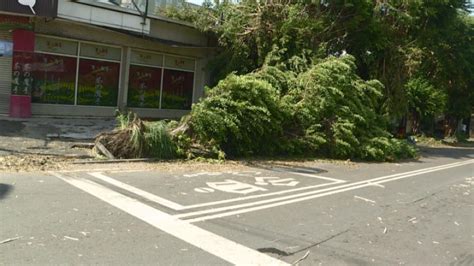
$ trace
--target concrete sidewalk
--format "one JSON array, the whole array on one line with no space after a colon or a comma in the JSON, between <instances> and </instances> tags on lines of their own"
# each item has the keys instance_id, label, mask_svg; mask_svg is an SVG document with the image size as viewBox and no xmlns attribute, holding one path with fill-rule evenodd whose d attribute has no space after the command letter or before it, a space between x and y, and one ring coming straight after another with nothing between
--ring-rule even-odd
<instances>
[{"instance_id":1,"label":"concrete sidewalk","mask_svg":"<svg viewBox=\"0 0 474 266\"><path fill-rule=\"evenodd\" d=\"M36 117L25 119L15 119L7 117L0 117L0 156L17 155L46 155L57 156L86 157L90 156L90 150L71 148L74 143L81 142L92 142L96 135L102 132L114 129L116 123L115 119L69 118Z\"/></svg>"}]
</instances>

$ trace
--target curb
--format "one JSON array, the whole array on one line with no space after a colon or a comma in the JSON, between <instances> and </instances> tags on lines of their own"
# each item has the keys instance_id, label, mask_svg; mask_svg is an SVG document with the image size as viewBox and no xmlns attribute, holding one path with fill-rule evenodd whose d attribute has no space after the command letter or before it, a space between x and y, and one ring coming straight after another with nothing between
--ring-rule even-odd
<instances>
[{"instance_id":1,"label":"curb","mask_svg":"<svg viewBox=\"0 0 474 266\"><path fill-rule=\"evenodd\" d=\"M138 159L120 159L100 160L81 160L73 161L72 164L104 164L119 163L123 163L142 162L149 162L160 161L160 159L150 158L142 158Z\"/></svg>"}]
</instances>

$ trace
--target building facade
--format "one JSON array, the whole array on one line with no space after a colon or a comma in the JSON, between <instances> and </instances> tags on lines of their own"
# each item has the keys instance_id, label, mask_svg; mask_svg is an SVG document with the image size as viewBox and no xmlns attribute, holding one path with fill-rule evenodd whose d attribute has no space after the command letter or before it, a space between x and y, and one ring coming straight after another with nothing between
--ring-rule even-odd
<instances>
[{"instance_id":1,"label":"building facade","mask_svg":"<svg viewBox=\"0 0 474 266\"><path fill-rule=\"evenodd\" d=\"M116 109L134 111L142 117L159 118L177 118L189 112L191 105L203 96L203 89L208 79L205 66L215 50L208 45L209 39L190 25L160 17L148 16L142 12L89 0L66 1L38 0L34 6L23 6L15 0L7 0L13 5L6 7L0 6L0 114L16 117L27 117L31 115L56 116L92 116L101 117L114 116Z\"/></svg>"}]
</instances>

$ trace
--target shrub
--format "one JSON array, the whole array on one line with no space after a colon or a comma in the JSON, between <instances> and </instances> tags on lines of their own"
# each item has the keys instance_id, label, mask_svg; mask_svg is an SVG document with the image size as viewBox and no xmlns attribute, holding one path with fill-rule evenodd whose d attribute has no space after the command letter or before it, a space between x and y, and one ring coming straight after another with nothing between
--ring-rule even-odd
<instances>
[{"instance_id":1,"label":"shrub","mask_svg":"<svg viewBox=\"0 0 474 266\"><path fill-rule=\"evenodd\" d=\"M355 59L349 55L338 58L330 57L314 65L308 70L302 73L298 77L299 86L292 88L284 99L292 109L293 120L303 129L301 137L304 141L311 143L308 147L314 148L314 152L337 158L360 158L374 160L388 160L399 157L405 154L410 157L411 152L401 152L406 147L392 139L386 128L387 124L382 114L378 113L382 94L383 85L376 80L366 81L357 76L356 71Z\"/></svg>"},{"instance_id":2,"label":"shrub","mask_svg":"<svg viewBox=\"0 0 474 266\"><path fill-rule=\"evenodd\" d=\"M258 154L274 154L278 149L278 143L282 135L282 123L285 119L285 111L280 104L280 96L278 91L269 83L251 75L238 76L231 74L211 90L207 98L193 106L189 121L190 126L198 141L204 144L216 145L228 155L232 156Z\"/></svg>"}]
</instances>

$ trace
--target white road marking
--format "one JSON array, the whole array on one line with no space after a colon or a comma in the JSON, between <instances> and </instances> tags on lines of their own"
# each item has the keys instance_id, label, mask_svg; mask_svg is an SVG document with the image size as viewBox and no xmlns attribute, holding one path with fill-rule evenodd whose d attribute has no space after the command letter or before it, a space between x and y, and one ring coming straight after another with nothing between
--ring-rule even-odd
<instances>
[{"instance_id":1,"label":"white road marking","mask_svg":"<svg viewBox=\"0 0 474 266\"><path fill-rule=\"evenodd\" d=\"M319 176L321 175L316 175L308 173L304 173L293 171L288 171L287 173L298 175L309 177L311 177L316 178L333 182L335 182L342 183L340 182L344 180L329 177ZM286 172L284 171L283 171L281 172Z\"/></svg>"},{"instance_id":2,"label":"white road marking","mask_svg":"<svg viewBox=\"0 0 474 266\"><path fill-rule=\"evenodd\" d=\"M245 195L251 193L253 193L263 191L267 191L267 189L250 184L237 181L229 179L227 179L223 181L211 182L206 182L207 185L213 189L228 193L244 194Z\"/></svg>"},{"instance_id":3,"label":"white road marking","mask_svg":"<svg viewBox=\"0 0 474 266\"><path fill-rule=\"evenodd\" d=\"M265 186L269 185L278 186L291 186L293 187L299 184L300 182L295 180L294 178L283 178L271 176L266 176L268 177L255 177L256 181L255 184L257 185L261 185Z\"/></svg>"},{"instance_id":4,"label":"white road marking","mask_svg":"<svg viewBox=\"0 0 474 266\"><path fill-rule=\"evenodd\" d=\"M192 223L198 222L240 214L275 207L289 204L308 200L321 197L335 194L360 188L371 186L375 183L384 183L419 175L466 165L474 163L474 159L461 162L455 163L434 167L417 170L404 173L390 175L357 182L316 191L312 191L295 195L268 200L269 201L277 201L283 198L296 198L290 200L277 202L275 203L242 209L243 205L250 206L260 205L263 201L253 203L237 205L232 206L189 213L174 216L181 218L200 215L204 214L224 211L227 207L228 210L239 209L239 210L232 211L210 215L186 220ZM301 197L303 194L310 196ZM321 193L325 191L329 192Z\"/></svg>"},{"instance_id":5,"label":"white road marking","mask_svg":"<svg viewBox=\"0 0 474 266\"><path fill-rule=\"evenodd\" d=\"M184 206L153 194L137 188L116 180L98 172L94 172L92 173L88 173L98 179L113 185L119 188L126 190L142 197L146 199L164 206L176 210L183 210Z\"/></svg>"},{"instance_id":6,"label":"white road marking","mask_svg":"<svg viewBox=\"0 0 474 266\"><path fill-rule=\"evenodd\" d=\"M123 195L94 182L84 179L63 176L57 173L50 172L55 176L72 185L92 195L129 214L175 237L199 248L209 253L233 264L246 265L289 265L289 264L249 248L210 232L200 228L185 221L180 220L129 197Z\"/></svg>"},{"instance_id":7,"label":"white road marking","mask_svg":"<svg viewBox=\"0 0 474 266\"><path fill-rule=\"evenodd\" d=\"M375 203L377 203L375 201L362 197L358 196L354 196L354 198L362 200L366 202Z\"/></svg>"},{"instance_id":8,"label":"white road marking","mask_svg":"<svg viewBox=\"0 0 474 266\"><path fill-rule=\"evenodd\" d=\"M95 169L91 169L94 170L96 172L101 172L120 173L141 172L149 172L153 170L149 169L129 169L117 170L117 168L97 168ZM74 173L89 172L92 170L90 169L78 169L74 170L57 170L54 172L59 173Z\"/></svg>"},{"instance_id":9,"label":"white road marking","mask_svg":"<svg viewBox=\"0 0 474 266\"><path fill-rule=\"evenodd\" d=\"M245 200L261 198L271 196L291 193L292 192L307 190L322 187L337 184L344 183L347 181L343 180L330 178L329 179L334 182L309 186L298 188L285 190L257 195L241 197L224 200L198 204L183 206L187 209L198 208L217 205L228 203ZM328 178L313 175L313 178L328 180Z\"/></svg>"},{"instance_id":10,"label":"white road marking","mask_svg":"<svg viewBox=\"0 0 474 266\"><path fill-rule=\"evenodd\" d=\"M241 201L276 195L286 194L288 193L316 188L327 186L335 184L345 183L346 181L338 179L318 176L305 173L289 172L289 173L301 175L303 176L332 181L332 183L328 183L286 190L250 196L246 196L223 200L191 205L184 206L175 202L168 200L145 191L134 187L119 181L107 176L100 172L90 172L88 174L97 178L103 181L128 191L145 198L151 201L159 204L166 207L177 211L210 206L223 204L232 202Z\"/></svg>"},{"instance_id":11,"label":"white road marking","mask_svg":"<svg viewBox=\"0 0 474 266\"><path fill-rule=\"evenodd\" d=\"M408 174L420 174L436 170L441 170L447 167L455 167L461 164L462 165L467 164L474 161L474 159L466 162L461 162L445 165L422 169L412 171L403 173L389 175L371 179L328 188L318 190L314 190L302 193L259 201L242 204L209 209L200 211L185 213L176 215L175 217L182 218L190 217L195 216L206 214L215 213L255 206L264 204L286 200L290 200L296 198L313 195L321 193L330 191L337 190L358 185L363 184L363 186L372 186L383 182L382 181L386 179L391 178L403 177Z\"/></svg>"},{"instance_id":12,"label":"white road marking","mask_svg":"<svg viewBox=\"0 0 474 266\"><path fill-rule=\"evenodd\" d=\"M378 187L385 188L385 186L378 183L369 183L373 186L377 186Z\"/></svg>"},{"instance_id":13,"label":"white road marking","mask_svg":"<svg viewBox=\"0 0 474 266\"><path fill-rule=\"evenodd\" d=\"M194 191L201 193L211 193L215 191L214 189L206 187L203 187L199 188L195 188Z\"/></svg>"},{"instance_id":14,"label":"white road marking","mask_svg":"<svg viewBox=\"0 0 474 266\"><path fill-rule=\"evenodd\" d=\"M182 176L187 177L192 177L205 176L203 175L210 176L218 176L224 174L221 172L199 172L201 173L191 174L185 174Z\"/></svg>"}]
</instances>

